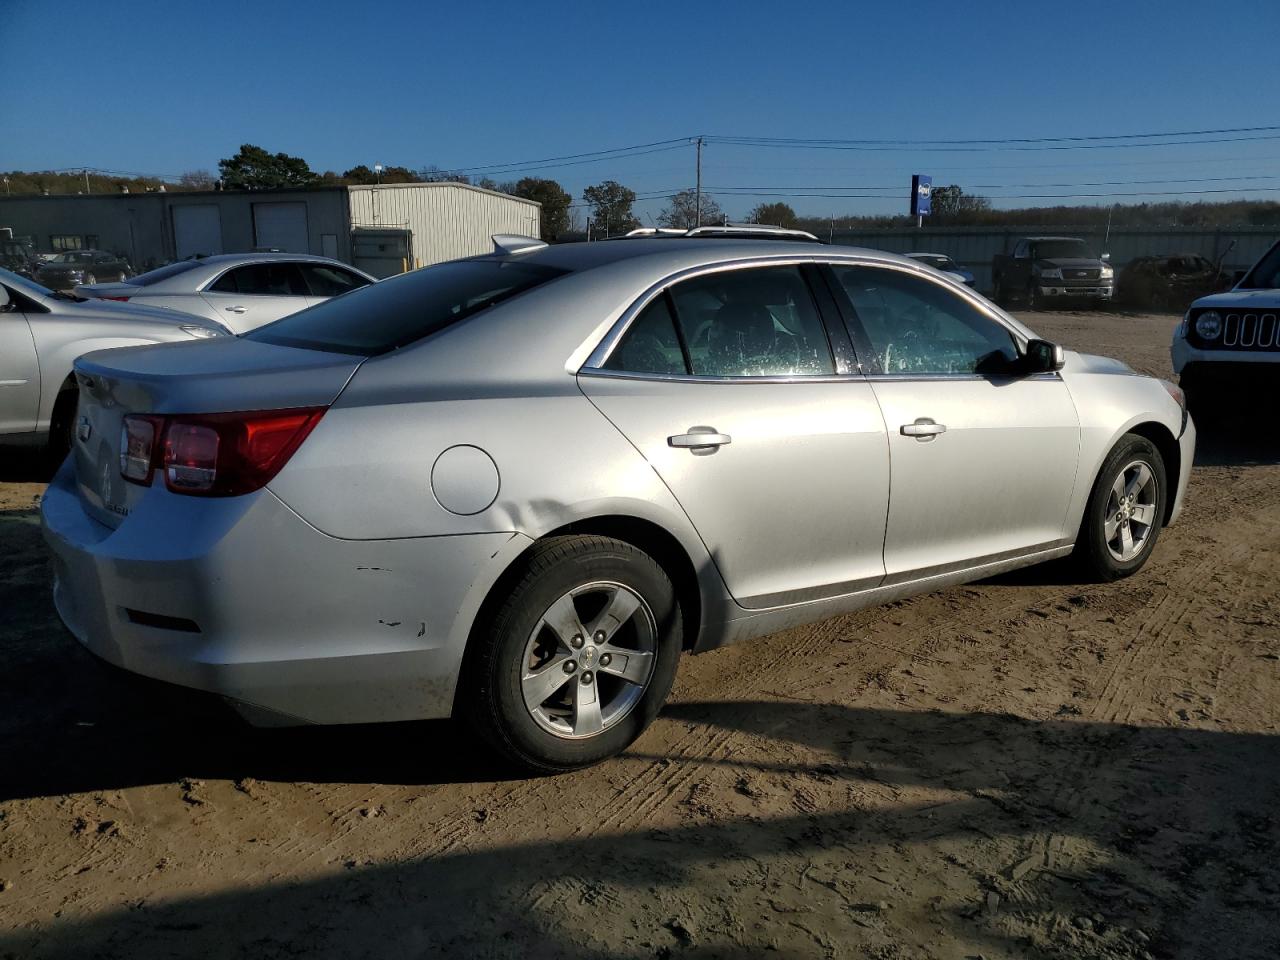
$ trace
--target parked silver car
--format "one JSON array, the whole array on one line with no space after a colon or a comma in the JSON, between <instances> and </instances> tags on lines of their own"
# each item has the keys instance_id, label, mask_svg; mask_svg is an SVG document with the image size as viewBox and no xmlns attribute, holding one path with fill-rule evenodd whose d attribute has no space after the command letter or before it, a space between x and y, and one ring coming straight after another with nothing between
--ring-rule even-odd
<instances>
[{"instance_id":1,"label":"parked silver car","mask_svg":"<svg viewBox=\"0 0 1280 960\"><path fill-rule=\"evenodd\" d=\"M299 254L257 253L220 255L175 262L121 282L76 286L77 295L176 309L203 316L226 325L238 335L336 296L375 282L372 276L333 259Z\"/></svg>"},{"instance_id":2,"label":"parked silver car","mask_svg":"<svg viewBox=\"0 0 1280 960\"><path fill-rule=\"evenodd\" d=\"M81 353L114 347L208 338L229 333L226 328L212 321L167 310L86 300L64 293L57 293L12 272L0 269L0 443L11 445L51 445L56 456L69 448L78 393L71 365Z\"/></svg>"},{"instance_id":3,"label":"parked silver car","mask_svg":"<svg viewBox=\"0 0 1280 960\"><path fill-rule=\"evenodd\" d=\"M561 770L595 762L625 748L656 715L671 686L681 650L697 651L1071 553L1100 579L1136 572L1181 508L1196 439L1176 386L1137 374L1117 361L1063 351L957 282L894 254L794 242L687 238L557 245L497 237L497 252L396 277L231 340L88 355L77 362L86 430L42 501L43 525L54 556L56 605L67 626L93 652L130 670L231 697L250 715L329 723L463 716L509 759L534 770Z\"/></svg>"}]
</instances>

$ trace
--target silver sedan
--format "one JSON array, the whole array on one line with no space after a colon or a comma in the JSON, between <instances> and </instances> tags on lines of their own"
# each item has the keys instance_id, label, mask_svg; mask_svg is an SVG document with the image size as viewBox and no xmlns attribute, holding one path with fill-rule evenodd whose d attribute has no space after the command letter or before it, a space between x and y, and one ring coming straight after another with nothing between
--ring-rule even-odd
<instances>
[{"instance_id":1,"label":"silver sedan","mask_svg":"<svg viewBox=\"0 0 1280 960\"><path fill-rule=\"evenodd\" d=\"M34 281L0 269L0 443L7 445L49 445L59 461L69 448L79 390L72 372L73 361L82 353L106 348L207 338L230 333L226 328L214 321L173 311L84 299L47 289Z\"/></svg>"},{"instance_id":2,"label":"silver sedan","mask_svg":"<svg viewBox=\"0 0 1280 960\"><path fill-rule=\"evenodd\" d=\"M215 320L240 334L339 295L375 282L372 276L330 258L298 254L263 253L218 255L197 259L179 261L119 282L76 286L76 295L180 310Z\"/></svg>"},{"instance_id":3,"label":"silver sedan","mask_svg":"<svg viewBox=\"0 0 1280 960\"><path fill-rule=\"evenodd\" d=\"M496 253L401 275L232 340L90 355L77 362L85 430L41 503L45 533L54 556L56 605L65 623L92 652L129 670L225 695L254 719L337 723L462 716L517 765L546 772L586 765L621 751L654 719L671 687L679 656L1072 553L1088 575L1109 580L1137 572L1181 509L1196 437L1177 388L1104 358L1063 351L962 285L905 257L811 243L692 238L554 245L498 237Z\"/></svg>"}]
</instances>

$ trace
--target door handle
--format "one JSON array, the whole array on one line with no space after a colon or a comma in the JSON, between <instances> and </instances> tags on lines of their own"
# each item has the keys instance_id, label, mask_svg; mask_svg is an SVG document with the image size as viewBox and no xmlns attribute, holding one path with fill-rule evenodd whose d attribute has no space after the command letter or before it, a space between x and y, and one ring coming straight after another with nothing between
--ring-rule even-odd
<instances>
[{"instance_id":1,"label":"door handle","mask_svg":"<svg viewBox=\"0 0 1280 960\"><path fill-rule=\"evenodd\" d=\"M902 425L900 431L902 435L916 438L920 442L930 442L938 435L946 432L946 425L936 423L932 418L917 418L914 423Z\"/></svg>"},{"instance_id":2,"label":"door handle","mask_svg":"<svg viewBox=\"0 0 1280 960\"><path fill-rule=\"evenodd\" d=\"M696 426L690 427L687 433L667 437L669 446L676 448L687 448L695 451L704 450L711 450L731 443L732 439L729 435L718 432L715 428L706 426Z\"/></svg>"},{"instance_id":3,"label":"door handle","mask_svg":"<svg viewBox=\"0 0 1280 960\"><path fill-rule=\"evenodd\" d=\"M228 312L232 312L238 314L242 314L247 312L247 308L243 306L237 306L231 306L224 308Z\"/></svg>"}]
</instances>

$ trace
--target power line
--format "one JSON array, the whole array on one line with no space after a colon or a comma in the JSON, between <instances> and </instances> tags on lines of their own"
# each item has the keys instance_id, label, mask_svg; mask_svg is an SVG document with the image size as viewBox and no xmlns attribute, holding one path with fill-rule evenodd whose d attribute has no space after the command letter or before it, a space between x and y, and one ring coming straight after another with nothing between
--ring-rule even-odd
<instances>
[{"instance_id":1,"label":"power line","mask_svg":"<svg viewBox=\"0 0 1280 960\"><path fill-rule=\"evenodd\" d=\"M1045 143L1087 142L1203 136L1241 133L1280 132L1280 124L1248 127L1104 135L1029 138L955 139L845 139L823 138L792 138L745 136L716 136L706 135L706 139L726 142L735 141L786 143L806 143L916 146L914 145L984 145L1022 143L1028 144Z\"/></svg>"},{"instance_id":2,"label":"power line","mask_svg":"<svg viewBox=\"0 0 1280 960\"><path fill-rule=\"evenodd\" d=\"M1280 175L1253 175L1246 176L1103 181L1060 183L975 184L961 185L970 190L1093 187L1102 186L1165 185L1171 184L1225 182L1248 180L1280 180ZM728 192L758 190L785 190L789 189L862 191L869 190L896 190L901 185L887 184L857 186L827 185L751 185L712 187L707 192Z\"/></svg>"},{"instance_id":3,"label":"power line","mask_svg":"<svg viewBox=\"0 0 1280 960\"><path fill-rule=\"evenodd\" d=\"M706 142L730 145L770 148L867 152L962 153L1063 151L1089 149L1137 149L1208 144L1280 140L1280 133L1251 136L1188 140L1168 140L1160 142L1123 143L1099 142L1063 144L1015 145L1019 141L1010 141L1002 145L986 146L937 146L922 144L905 144L901 146L879 145L864 143L827 143L810 141L782 142L765 139L736 139L708 137Z\"/></svg>"},{"instance_id":4,"label":"power line","mask_svg":"<svg viewBox=\"0 0 1280 960\"><path fill-rule=\"evenodd\" d=\"M1280 192L1280 187L1237 187L1215 189L1131 192L1055 194L1008 194L989 196L993 200L1018 199L1075 199L1129 197L1174 196L1271 192ZM871 199L902 199L902 192L853 194L845 193L801 192L780 189L775 192L747 191L727 195L734 196L782 198L826 198L852 200ZM725 190L709 192L725 195Z\"/></svg>"}]
</instances>

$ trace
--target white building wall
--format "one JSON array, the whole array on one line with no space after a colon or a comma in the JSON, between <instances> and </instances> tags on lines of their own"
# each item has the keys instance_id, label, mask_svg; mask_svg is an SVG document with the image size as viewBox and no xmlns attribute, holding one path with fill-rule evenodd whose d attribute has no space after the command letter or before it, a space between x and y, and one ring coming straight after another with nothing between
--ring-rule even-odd
<instances>
[{"instance_id":1,"label":"white building wall","mask_svg":"<svg viewBox=\"0 0 1280 960\"><path fill-rule=\"evenodd\" d=\"M349 187L352 227L407 228L412 232L415 266L493 252L492 235L502 233L539 237L539 204L476 187L453 183L375 185Z\"/></svg>"}]
</instances>

